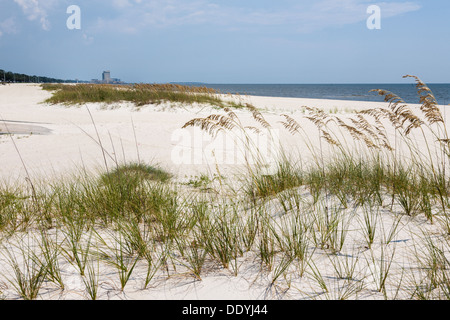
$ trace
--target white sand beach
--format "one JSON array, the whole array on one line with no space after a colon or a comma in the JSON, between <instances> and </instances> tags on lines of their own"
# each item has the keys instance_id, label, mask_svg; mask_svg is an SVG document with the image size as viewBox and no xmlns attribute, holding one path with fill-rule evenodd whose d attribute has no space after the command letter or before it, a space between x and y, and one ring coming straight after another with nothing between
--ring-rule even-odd
<instances>
[{"instance_id":1,"label":"white sand beach","mask_svg":"<svg viewBox=\"0 0 450 320\"><path fill-rule=\"evenodd\" d=\"M219 167L221 176L234 175L244 163L223 160L227 157L214 162L221 153L219 149L223 144L215 144L205 135L203 142L195 141L193 128L187 130L193 134L186 140L180 130L188 120L224 112L207 106L146 106L138 110L127 104L108 106L93 104L78 106L48 105L42 102L52 95L37 85L26 84L0 85L0 180L14 184L26 183L26 177L49 184L63 177L69 177L83 171L101 172L106 166L113 167L116 160L121 163L137 161L158 165L173 174L176 181L184 181L204 174L214 175ZM428 234L438 244L444 236L440 223L428 223L423 214L415 217L404 216L398 221L398 204L392 207L388 205L380 208L377 218L377 237L387 236L400 221L389 245L381 244L381 240L376 240L371 251L366 247L363 226L362 210L357 208L344 220L349 233L343 250L337 254L326 254L326 250L311 248L311 259L307 265L305 275L299 276L300 267L293 265L272 285L273 272L262 272L255 251L247 252L236 260L239 272L234 274L232 265L227 269L214 264L206 267L201 280L195 278L183 264L178 265L176 270L158 270L148 289L142 290L142 282L147 270L145 264L138 263L124 291L120 290L114 269L110 266L98 265L99 299L242 299L246 300L281 299L334 299L346 297L344 290L348 290L348 299L409 299L414 288L414 276L418 279L424 271L420 269L414 253L422 254L425 247L423 233ZM301 145L301 139L287 131L280 122L284 113L294 118L304 115L303 106L322 108L327 113L344 117L353 115L354 111L380 107L386 103L244 96L232 98L259 108L267 121L272 124L278 140L285 149L306 159L311 156ZM85 284L76 269L61 256L60 266L66 283L65 290L58 290L51 284L44 283L38 299L87 299ZM19 296L4 276L13 273L5 261L7 256L3 255L0 273L0 291L6 299L15 299ZM6 247L29 240L30 235L18 233L1 242ZM282 209L275 199L267 205L276 221L283 221ZM249 126L256 124L247 110L234 110L240 119ZM342 270L354 267L353 280L336 277L336 269ZM385 269L390 268L385 290L378 290L379 281ZM315 126L311 123L303 121L305 132L317 133ZM314 144L320 143L318 136L310 136ZM307 190L300 190L306 199L311 196ZM327 290L321 287L320 276L325 281ZM188 158L179 158L180 153L189 154ZM58 230L51 230L51 234L58 235ZM269 167L273 159L266 158Z\"/></svg>"},{"instance_id":2,"label":"white sand beach","mask_svg":"<svg viewBox=\"0 0 450 320\"><path fill-rule=\"evenodd\" d=\"M194 143L194 134L192 130L192 144L180 137L180 130L186 122L194 118L201 118L220 111L204 106L172 107L168 105L146 107L136 111L132 106L125 104L109 107L98 104L68 107L59 105L49 105L41 103L52 94L43 90L38 85L17 84L0 87L0 133L15 132L14 138L21 156L30 174L48 178L54 174L73 173L73 169L101 169L105 167L102 151L98 144L97 129L104 148L119 161L137 161L138 158L149 163L159 164L178 176L195 175L215 169L215 163L208 157L194 162L195 155L204 155L214 144L206 133L202 138L203 142ZM304 113L302 106L314 107L338 114L350 114L355 110L380 107L386 103L330 100L246 96L235 98L239 102L252 104L263 111L268 122L278 129L284 145L294 147L300 139L286 132L279 123L281 114L295 115ZM2 156L1 177L13 179L24 174L24 169L14 145L7 136L3 135L0 139L0 149ZM172 155L175 147L182 147L193 156L191 163L185 164L174 163ZM255 124L248 112L236 110L250 126ZM314 125L305 122L305 130L315 131ZM228 165L225 170L231 170Z\"/></svg>"}]
</instances>

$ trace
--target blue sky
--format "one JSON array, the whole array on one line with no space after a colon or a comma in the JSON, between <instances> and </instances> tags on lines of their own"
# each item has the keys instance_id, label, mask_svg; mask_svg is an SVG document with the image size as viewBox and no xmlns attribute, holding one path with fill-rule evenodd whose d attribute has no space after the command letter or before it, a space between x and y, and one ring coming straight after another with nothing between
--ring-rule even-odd
<instances>
[{"instance_id":1,"label":"blue sky","mask_svg":"<svg viewBox=\"0 0 450 320\"><path fill-rule=\"evenodd\" d=\"M88 80L101 77L102 70L111 70L113 76L128 82L163 82L190 81L214 83L405 83L401 76L413 73L429 83L450 83L450 0L395 0L391 1L349 0L103 0L0 0L0 69L59 78ZM374 4L381 8L381 30L368 30L366 23L368 18L367 7ZM66 11L70 5L78 5L81 10L81 30L69 30L65 24L69 16Z\"/></svg>"}]
</instances>

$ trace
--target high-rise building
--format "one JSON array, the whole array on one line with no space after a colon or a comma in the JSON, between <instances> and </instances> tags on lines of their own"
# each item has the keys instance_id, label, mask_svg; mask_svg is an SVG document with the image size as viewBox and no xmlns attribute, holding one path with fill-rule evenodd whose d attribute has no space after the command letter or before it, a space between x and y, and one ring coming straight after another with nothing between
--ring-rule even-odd
<instances>
[{"instance_id":1,"label":"high-rise building","mask_svg":"<svg viewBox=\"0 0 450 320\"><path fill-rule=\"evenodd\" d=\"M94 79L91 80L91 83L100 84L123 84L123 82L119 79L115 78L111 78L111 72L109 71L104 71L102 75L102 80Z\"/></svg>"},{"instance_id":2,"label":"high-rise building","mask_svg":"<svg viewBox=\"0 0 450 320\"><path fill-rule=\"evenodd\" d=\"M110 83L111 81L111 72L109 71L104 71L103 74L103 82L106 83Z\"/></svg>"}]
</instances>

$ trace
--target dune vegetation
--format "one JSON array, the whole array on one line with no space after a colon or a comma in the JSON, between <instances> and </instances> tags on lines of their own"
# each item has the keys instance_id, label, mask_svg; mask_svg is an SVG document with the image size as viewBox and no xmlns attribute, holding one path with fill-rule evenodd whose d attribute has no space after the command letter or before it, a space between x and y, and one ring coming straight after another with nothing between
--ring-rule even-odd
<instances>
[{"instance_id":1,"label":"dune vegetation","mask_svg":"<svg viewBox=\"0 0 450 320\"><path fill-rule=\"evenodd\" d=\"M110 292L127 297L139 292L139 296L151 295L179 278L200 282L219 274L229 277L230 281L245 281L249 291L263 299L450 299L450 199L449 178L450 143L444 114L430 89L416 76L416 81L420 107L414 110L393 93L376 90L389 103L387 107L363 110L345 117L306 107L303 119L295 119L288 114L280 115L280 121L285 129L304 143L304 147L311 155L311 162L295 158L281 147L276 173L269 175L262 172L260 164L250 165L235 177L200 178L202 183L181 184L161 168L144 163L119 163L99 174L87 173L49 184L29 179L26 185L0 184L0 239L2 262L0 273L0 290L4 299L19 297L23 299L73 298L72 293L87 299L107 299ZM184 87L145 85L126 87L81 85L74 86L44 85L45 90L57 90L48 102L57 104L120 101L129 101L140 105L165 101L208 103L220 107L222 113L190 120L184 127L198 127L214 135L218 130L246 132L237 113L216 97L214 92L186 92ZM255 122L254 131L272 127L257 108L247 105L242 107L251 114ZM304 131L303 122L314 123L316 132ZM314 134L320 143L311 140Z\"/></svg>"},{"instance_id":2,"label":"dune vegetation","mask_svg":"<svg viewBox=\"0 0 450 320\"><path fill-rule=\"evenodd\" d=\"M209 88L203 87L187 86L175 84L145 84L123 85L95 84L78 84L74 85L54 84L42 84L43 90L53 91L53 96L44 102L52 104L79 105L87 103L104 103L109 104L113 103L128 102L132 103L138 107L153 104L160 104L164 102L178 103L188 105L196 103L199 104L209 104L218 107L223 107L228 104L219 97L219 92Z\"/></svg>"}]
</instances>

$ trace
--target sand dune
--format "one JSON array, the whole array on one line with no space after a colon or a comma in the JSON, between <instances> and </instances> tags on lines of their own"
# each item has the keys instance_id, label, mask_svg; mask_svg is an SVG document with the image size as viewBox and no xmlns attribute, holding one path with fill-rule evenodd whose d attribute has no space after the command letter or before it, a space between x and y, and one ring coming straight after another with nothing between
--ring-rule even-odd
<instances>
[{"instance_id":1,"label":"sand dune","mask_svg":"<svg viewBox=\"0 0 450 320\"><path fill-rule=\"evenodd\" d=\"M127 104L108 106L93 104L69 107L42 103L50 94L36 85L16 85L0 86L0 119L6 119L0 126L0 179L24 182L28 171L33 179L50 182L64 175L72 175L82 168L101 171L115 162L140 161L159 165L174 174L176 180L203 174L219 173L229 177L246 165L238 155L239 146L223 135L216 140L191 128L180 132L184 124L192 119L224 111L205 106L174 107L170 105L147 106L138 110ZM125 291L120 290L117 283L116 269L103 264L98 271L99 281L99 299L238 299L250 300L277 299L319 299L354 298L353 293L360 299L409 298L414 278L421 279L422 272L415 256L427 250L423 234L431 235L436 243L444 243L445 236L439 224L430 224L423 215L412 217L401 215L399 205L393 203L376 209L374 216L378 237L371 250L366 246L367 240L364 229L368 224L364 209L357 206L346 209L342 219L345 229L341 236L349 232L342 253L330 253L325 249L309 248L312 262L304 276L299 276L299 266L292 264L293 273L284 273L275 286L271 282L272 272L263 272L255 250L247 252L236 260L239 276L233 275L232 268L220 268L214 263L203 272L202 280L195 279L185 265L177 264L177 270L159 270L148 290L142 290L143 275L147 272L145 263L137 264ZM252 104L261 110L265 118L274 127L270 134L277 147L296 153L304 160L312 155L298 137L287 132L280 123L282 113L301 118L304 113L302 106L316 107L345 118L357 110L382 106L384 103L283 98L257 97L225 97ZM40 293L41 299L81 299L87 297L83 279L74 267L61 256L60 265L65 278L66 289L60 292L48 284ZM299 194L302 213L315 226L320 223L321 203L312 205L308 202L312 197L310 191L301 189ZM285 221L284 210L275 198L263 206L278 229ZM302 127L313 145L320 146L317 128L309 121L302 121ZM31 243L35 240L25 240L36 235L19 233L7 240L8 246ZM247 110L234 110L243 126L254 125L255 121ZM392 268L389 272L389 284L382 290L377 287L387 267ZM0 287L6 297L18 298L13 288ZM264 157L269 171L276 155L270 154ZM357 279L336 276L337 271L345 273L351 271ZM1 274L8 274L8 264L3 254ZM48 230L50 237L58 238L58 230ZM259 147L267 147L267 140L256 140ZM423 136L414 141L425 148ZM386 244L380 238L390 236L392 241ZM13 144L10 136L5 134L6 126L12 134ZM392 138L396 138L393 132L386 132ZM390 204L392 199L386 197L385 202ZM324 205L328 213L329 202ZM340 204L330 204L337 209ZM326 291L321 281L326 281ZM315 237L324 230L318 230Z\"/></svg>"},{"instance_id":2,"label":"sand dune","mask_svg":"<svg viewBox=\"0 0 450 320\"><path fill-rule=\"evenodd\" d=\"M6 124L11 132L16 134L17 146L29 171L36 175L48 177L48 171L55 174L73 172L74 168L88 167L97 169L104 167L102 152L97 142L97 131L106 149L120 161L135 161L138 157L146 162L159 163L177 175L196 175L215 168L215 158L204 154L218 149L206 134L194 139L199 134L190 129L190 137L182 139L180 128L192 118L205 116L218 111L204 106L183 107L173 108L169 105L149 106L137 111L131 106L126 104L111 106L109 110L99 104L68 107L41 103L51 95L36 85L22 84L0 86L0 119L8 119ZM344 101L244 96L235 98L238 102L250 103L263 110L267 119L279 132L281 141L289 148L298 144L298 139L285 131L279 123L281 113L302 114L302 106L318 107L340 113L350 113L354 110L379 106L380 104L369 102ZM2 156L2 164L0 171L2 177L10 175L17 177L24 174L22 166L18 161L17 151L4 135L0 140L0 152ZM186 152L192 161L174 161L173 152ZM240 163L218 160L225 172L233 171L233 164ZM236 110L243 120L253 125L251 117L248 112ZM6 133L5 123L0 123L0 133ZM315 130L311 124L305 124L307 130ZM87 109L92 113L92 120ZM239 151L230 150L235 153Z\"/></svg>"}]
</instances>

